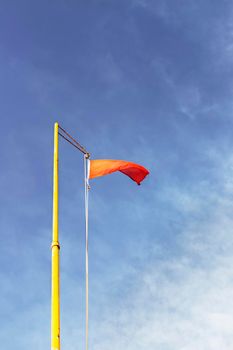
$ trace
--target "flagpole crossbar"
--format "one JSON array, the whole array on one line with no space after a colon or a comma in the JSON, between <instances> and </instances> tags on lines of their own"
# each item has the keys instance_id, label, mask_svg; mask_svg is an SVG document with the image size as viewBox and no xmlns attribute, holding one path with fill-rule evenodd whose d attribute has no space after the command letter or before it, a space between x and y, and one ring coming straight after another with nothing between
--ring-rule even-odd
<instances>
[{"instance_id":1,"label":"flagpole crossbar","mask_svg":"<svg viewBox=\"0 0 233 350\"><path fill-rule=\"evenodd\" d=\"M84 154L85 154L86 158L88 158L90 157L90 153L77 141L65 130L59 125L59 130L60 128L61 132L57 133L64 139L76 148L81 152Z\"/></svg>"}]
</instances>

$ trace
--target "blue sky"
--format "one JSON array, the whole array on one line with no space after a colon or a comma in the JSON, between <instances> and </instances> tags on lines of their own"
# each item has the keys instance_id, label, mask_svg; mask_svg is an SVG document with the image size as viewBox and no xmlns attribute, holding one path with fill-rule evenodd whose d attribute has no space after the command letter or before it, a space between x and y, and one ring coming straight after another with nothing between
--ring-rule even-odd
<instances>
[{"instance_id":1,"label":"blue sky","mask_svg":"<svg viewBox=\"0 0 233 350\"><path fill-rule=\"evenodd\" d=\"M0 341L5 350L37 350L50 347L50 256L52 209L53 123L57 121L89 150L93 158L125 159L143 164L151 173L140 188L120 173L91 181L90 204L90 350L136 350L140 349L173 350L230 350L233 346L233 271L233 152L232 126L233 62L233 6L231 1L150 0L28 1L0 1L0 113L1 117L0 226L0 274L1 278L0 299ZM61 349L73 350L84 349L85 310L84 251L84 200L82 155L60 139L60 231L61 253Z\"/></svg>"}]
</instances>

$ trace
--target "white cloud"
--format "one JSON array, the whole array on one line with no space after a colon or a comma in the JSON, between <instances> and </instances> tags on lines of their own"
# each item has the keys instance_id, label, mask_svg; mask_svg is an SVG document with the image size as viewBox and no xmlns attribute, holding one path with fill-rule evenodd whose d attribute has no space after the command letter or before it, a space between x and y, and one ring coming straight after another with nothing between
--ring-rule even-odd
<instances>
[{"instance_id":1,"label":"white cloud","mask_svg":"<svg viewBox=\"0 0 233 350\"><path fill-rule=\"evenodd\" d=\"M145 9L149 11L166 20L169 18L170 18L171 13L170 12L166 1L162 1L144 0L132 0L132 2L133 6L137 6Z\"/></svg>"},{"instance_id":2,"label":"white cloud","mask_svg":"<svg viewBox=\"0 0 233 350\"><path fill-rule=\"evenodd\" d=\"M101 304L102 308L101 314L95 314L91 324L91 345L95 350L116 349L122 348L130 350L144 349L201 350L230 349L233 345L232 329L233 325L233 304L232 300L233 286L233 274L232 270L233 262L233 219L231 214L233 210L233 205L228 199L227 186L225 194L215 192L216 205L212 206L212 196L208 207L209 199L208 187L194 194L190 191L190 196L181 192L180 199L185 198L185 201L181 200L182 208L179 203L177 210L181 210L187 206L193 210L191 203L193 196L195 211L200 214L194 218L190 216L188 222L180 229L180 233L177 237L177 243L179 247L179 255L175 252L162 260L153 257L149 264L145 265L143 271L132 271L132 266L125 267L117 287L123 290L120 302L111 304L106 295L106 304ZM124 287L131 279L131 286L128 290ZM222 181L227 177L223 168ZM206 207L206 216L201 215ZM200 203L199 211L197 203Z\"/></svg>"}]
</instances>

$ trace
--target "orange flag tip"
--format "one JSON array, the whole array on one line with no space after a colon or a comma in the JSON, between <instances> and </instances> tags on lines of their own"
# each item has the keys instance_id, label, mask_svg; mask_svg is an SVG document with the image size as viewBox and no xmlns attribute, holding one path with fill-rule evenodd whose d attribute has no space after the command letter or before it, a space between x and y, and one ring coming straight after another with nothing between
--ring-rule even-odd
<instances>
[{"instance_id":1,"label":"orange flag tip","mask_svg":"<svg viewBox=\"0 0 233 350\"><path fill-rule=\"evenodd\" d=\"M140 165L135 163L122 160L108 160L104 159L102 160L90 160L89 175L89 179L91 179L102 176L110 174L114 172L119 171L131 178L134 181L139 185L149 173L149 171L144 167Z\"/></svg>"}]
</instances>

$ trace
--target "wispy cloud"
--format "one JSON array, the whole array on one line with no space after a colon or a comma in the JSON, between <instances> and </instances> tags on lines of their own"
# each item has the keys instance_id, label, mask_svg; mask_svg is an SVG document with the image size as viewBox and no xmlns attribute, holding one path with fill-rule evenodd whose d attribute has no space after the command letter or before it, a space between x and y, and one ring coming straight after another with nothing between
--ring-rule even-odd
<instances>
[{"instance_id":1,"label":"wispy cloud","mask_svg":"<svg viewBox=\"0 0 233 350\"><path fill-rule=\"evenodd\" d=\"M231 213L233 209L233 203L228 201L229 192L226 190L225 194L216 191L211 195L207 186L194 193L188 190L185 196L180 188L174 189L177 193L173 198L177 211L188 211L189 219L185 224L180 226L180 231L176 238L179 249L179 254L173 254L161 260L152 256L150 260L139 273L128 264L120 271L121 279L114 287L122 290L120 299L117 304L109 302L107 294L105 299L97 309L102 313L94 316L100 321L92 323L92 344L97 349L117 348L122 347L127 349L156 348L160 350L169 349L229 349L233 344L233 338L231 330L233 325L233 303L231 303L231 295L233 290L232 273L233 256L232 258L233 238L232 232L233 222ZM226 173L223 169L221 181L225 184ZM215 205L212 205L212 195L215 195ZM197 215L192 218L193 209ZM127 283L131 280L130 287Z\"/></svg>"}]
</instances>

